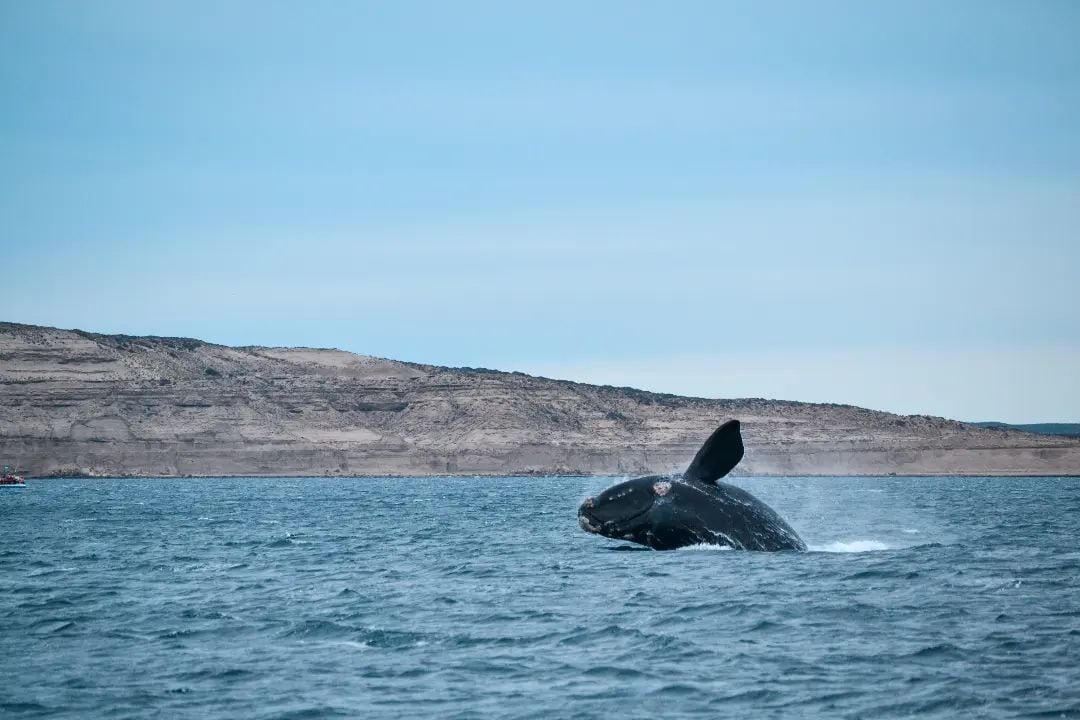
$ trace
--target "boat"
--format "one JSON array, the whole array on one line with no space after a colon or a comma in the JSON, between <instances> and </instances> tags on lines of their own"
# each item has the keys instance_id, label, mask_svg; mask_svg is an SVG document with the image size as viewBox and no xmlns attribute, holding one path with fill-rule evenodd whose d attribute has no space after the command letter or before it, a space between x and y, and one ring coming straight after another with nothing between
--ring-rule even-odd
<instances>
[{"instance_id":1,"label":"boat","mask_svg":"<svg viewBox=\"0 0 1080 720\"><path fill-rule=\"evenodd\" d=\"M0 487L26 487L25 479L16 472L11 472L6 465L0 475Z\"/></svg>"}]
</instances>

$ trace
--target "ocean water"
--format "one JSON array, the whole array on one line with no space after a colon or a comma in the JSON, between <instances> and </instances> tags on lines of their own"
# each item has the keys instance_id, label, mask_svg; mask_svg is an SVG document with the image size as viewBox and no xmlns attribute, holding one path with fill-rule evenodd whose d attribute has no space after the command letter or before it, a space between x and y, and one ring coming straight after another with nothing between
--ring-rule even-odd
<instances>
[{"instance_id":1,"label":"ocean water","mask_svg":"<svg viewBox=\"0 0 1080 720\"><path fill-rule=\"evenodd\" d=\"M0 493L0 654L5 668L0 688L0 718L739 718L1080 717L1080 478L768 478L736 480L778 510L804 536L812 552L774 554L692 549L671 552L637 551L577 529L576 505L614 479L558 478L48 480Z\"/></svg>"}]
</instances>

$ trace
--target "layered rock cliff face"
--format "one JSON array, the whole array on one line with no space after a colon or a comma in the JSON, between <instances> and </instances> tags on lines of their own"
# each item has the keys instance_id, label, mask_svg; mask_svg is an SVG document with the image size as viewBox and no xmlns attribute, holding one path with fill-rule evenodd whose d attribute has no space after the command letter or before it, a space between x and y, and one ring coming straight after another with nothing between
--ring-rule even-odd
<instances>
[{"instance_id":1,"label":"layered rock cliff face","mask_svg":"<svg viewBox=\"0 0 1080 720\"><path fill-rule=\"evenodd\" d=\"M1080 440L993 429L924 416L900 416L852 407L754 399L708 400L581 384L495 371L436 367L362 356L336 350L219 346L192 339L118 336L0 323L0 457L32 474L152 475L272 475L605 473L626 474L681 471L706 436L725 418L742 419L747 455L735 474L1080 474Z\"/></svg>"}]
</instances>

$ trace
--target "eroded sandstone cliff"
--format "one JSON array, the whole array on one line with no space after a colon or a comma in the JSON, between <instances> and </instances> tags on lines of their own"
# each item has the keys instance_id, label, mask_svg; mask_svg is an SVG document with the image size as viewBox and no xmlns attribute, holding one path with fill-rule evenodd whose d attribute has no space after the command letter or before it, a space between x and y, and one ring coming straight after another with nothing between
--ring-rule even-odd
<instances>
[{"instance_id":1,"label":"eroded sandstone cliff","mask_svg":"<svg viewBox=\"0 0 1080 720\"><path fill-rule=\"evenodd\" d=\"M680 471L707 435L722 419L742 419L748 454L735 474L1080 474L1080 439L1037 435L1004 429L987 429L934 417L900 416L853 407L755 399L712 400L674 396L484 370L436 367L361 356L339 350L219 346L191 339L105 335L0 322L0 456L31 474L156 475L271 475L603 473L622 474Z\"/></svg>"}]
</instances>

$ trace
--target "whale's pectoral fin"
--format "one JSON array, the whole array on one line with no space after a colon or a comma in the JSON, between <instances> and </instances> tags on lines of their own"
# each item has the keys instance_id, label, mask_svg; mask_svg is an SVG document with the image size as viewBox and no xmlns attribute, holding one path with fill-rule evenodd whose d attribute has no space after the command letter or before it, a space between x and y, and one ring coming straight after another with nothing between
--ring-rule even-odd
<instances>
[{"instance_id":1,"label":"whale's pectoral fin","mask_svg":"<svg viewBox=\"0 0 1080 720\"><path fill-rule=\"evenodd\" d=\"M726 475L736 466L743 457L744 449L741 437L739 420L731 420L723 424L711 435L698 452L684 474L685 478L698 480L702 482L713 482Z\"/></svg>"}]
</instances>

